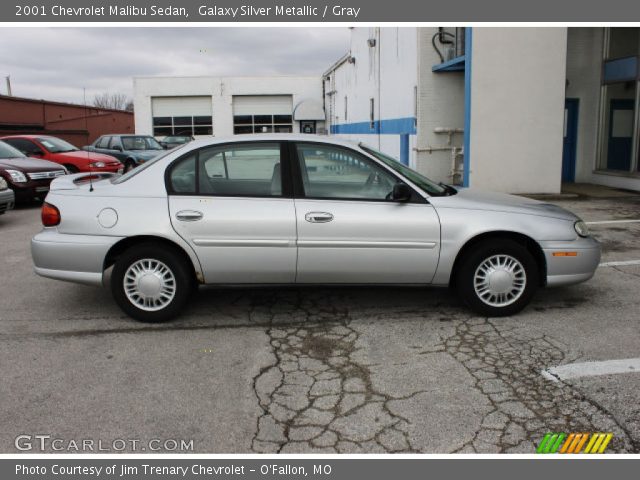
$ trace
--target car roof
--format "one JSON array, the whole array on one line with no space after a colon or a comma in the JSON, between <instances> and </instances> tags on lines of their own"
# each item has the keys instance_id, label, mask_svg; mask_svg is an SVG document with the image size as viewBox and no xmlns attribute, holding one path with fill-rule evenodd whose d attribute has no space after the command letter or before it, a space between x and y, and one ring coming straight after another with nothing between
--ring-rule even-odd
<instances>
[{"instance_id":1,"label":"car roof","mask_svg":"<svg viewBox=\"0 0 640 480\"><path fill-rule=\"evenodd\" d=\"M9 135L1 137L0 138L1 139L21 138L28 139L49 138L56 138L56 139L60 138L53 135L45 134L16 134L14 135Z\"/></svg>"},{"instance_id":2,"label":"car roof","mask_svg":"<svg viewBox=\"0 0 640 480\"><path fill-rule=\"evenodd\" d=\"M340 138L323 135L305 134L279 133L270 133L266 134L242 134L220 137L209 137L196 139L188 144L195 147L227 143L237 143L249 141L253 142L258 141L289 141L319 143L341 146L352 147L359 147L359 142Z\"/></svg>"}]
</instances>

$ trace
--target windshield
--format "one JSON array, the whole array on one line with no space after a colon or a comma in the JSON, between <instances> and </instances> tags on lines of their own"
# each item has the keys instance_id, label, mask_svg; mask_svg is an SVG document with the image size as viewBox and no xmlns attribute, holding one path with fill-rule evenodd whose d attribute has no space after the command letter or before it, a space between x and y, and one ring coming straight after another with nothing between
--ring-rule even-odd
<instances>
[{"instance_id":1,"label":"windshield","mask_svg":"<svg viewBox=\"0 0 640 480\"><path fill-rule=\"evenodd\" d=\"M184 136L167 136L169 137L165 137L163 141L167 143L187 143L190 139L190 137Z\"/></svg>"},{"instance_id":2,"label":"windshield","mask_svg":"<svg viewBox=\"0 0 640 480\"><path fill-rule=\"evenodd\" d=\"M123 183L146 169L154 164L168 155L174 155L178 151L184 148L186 144L184 144L174 148L170 150L162 150L165 152L161 154L122 175L118 175L111 180L112 183L117 184Z\"/></svg>"},{"instance_id":3,"label":"windshield","mask_svg":"<svg viewBox=\"0 0 640 480\"><path fill-rule=\"evenodd\" d=\"M53 137L41 137L37 139L49 152L54 153L61 153L75 151L79 150L78 148L71 144L61 139Z\"/></svg>"},{"instance_id":4,"label":"windshield","mask_svg":"<svg viewBox=\"0 0 640 480\"><path fill-rule=\"evenodd\" d=\"M163 148L153 137L141 136L131 136L127 137L121 137L121 139L124 150L163 150Z\"/></svg>"},{"instance_id":5,"label":"windshield","mask_svg":"<svg viewBox=\"0 0 640 480\"><path fill-rule=\"evenodd\" d=\"M6 158L4 159L13 158L22 158L26 156L21 152L10 145L4 142L0 141L0 158Z\"/></svg>"},{"instance_id":6,"label":"windshield","mask_svg":"<svg viewBox=\"0 0 640 480\"><path fill-rule=\"evenodd\" d=\"M448 188L440 185L436 183L412 169L404 165L392 157L373 149L363 144L359 144L361 148L409 180L430 195L439 196L448 194Z\"/></svg>"}]
</instances>

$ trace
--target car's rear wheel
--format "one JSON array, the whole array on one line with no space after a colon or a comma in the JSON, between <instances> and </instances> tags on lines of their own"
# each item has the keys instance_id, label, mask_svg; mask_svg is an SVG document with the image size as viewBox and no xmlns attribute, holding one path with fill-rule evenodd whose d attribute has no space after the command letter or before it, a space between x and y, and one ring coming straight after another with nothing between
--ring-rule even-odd
<instances>
[{"instance_id":1,"label":"car's rear wheel","mask_svg":"<svg viewBox=\"0 0 640 480\"><path fill-rule=\"evenodd\" d=\"M162 322L170 320L180 313L186 303L192 289L193 279L189 268L183 257L173 249L153 243L145 243L133 247L125 251L116 261L111 278L111 288L113 296L122 310L130 316L140 321L147 322Z\"/></svg>"},{"instance_id":2,"label":"car's rear wheel","mask_svg":"<svg viewBox=\"0 0 640 480\"><path fill-rule=\"evenodd\" d=\"M456 274L456 288L463 301L473 310L482 315L495 317L512 315L522 310L531 300L536 291L539 284L539 270L534 257L525 246L512 240L504 239L493 240L482 242L475 246L462 258Z\"/></svg>"}]
</instances>

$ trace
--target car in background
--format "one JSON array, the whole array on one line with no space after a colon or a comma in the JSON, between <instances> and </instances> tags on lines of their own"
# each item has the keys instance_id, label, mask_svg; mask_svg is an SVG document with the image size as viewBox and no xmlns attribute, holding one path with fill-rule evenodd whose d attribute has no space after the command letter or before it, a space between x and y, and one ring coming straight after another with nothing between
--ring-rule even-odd
<instances>
[{"instance_id":1,"label":"car in background","mask_svg":"<svg viewBox=\"0 0 640 480\"><path fill-rule=\"evenodd\" d=\"M56 163L44 160L29 158L15 148L0 140L0 177L14 193L16 203L27 203L35 200L40 201L46 196L52 180L66 174L65 168Z\"/></svg>"},{"instance_id":2,"label":"car in background","mask_svg":"<svg viewBox=\"0 0 640 480\"><path fill-rule=\"evenodd\" d=\"M15 199L14 193L8 186L7 182L4 178L0 177L0 215L4 214L6 211L10 210L14 207Z\"/></svg>"},{"instance_id":3,"label":"car in background","mask_svg":"<svg viewBox=\"0 0 640 480\"><path fill-rule=\"evenodd\" d=\"M170 135L172 136L167 136L162 139L159 143L166 149L171 149L176 147L190 142L194 140L194 137L189 135Z\"/></svg>"},{"instance_id":4,"label":"car in background","mask_svg":"<svg viewBox=\"0 0 640 480\"><path fill-rule=\"evenodd\" d=\"M585 281L594 275L600 260L600 247L580 217L557 206L526 198L438 184L373 148L339 139L303 134L268 134L198 140L173 150L122 176L94 173L55 179L41 211L44 229L32 239L32 255L37 275L99 286L109 281L115 301L128 315L143 321L163 321L172 318L187 304L190 294L197 283L217 285L295 284L418 285L453 286L466 304L483 317L513 315L526 307L539 287L569 285Z\"/></svg>"},{"instance_id":5,"label":"car in background","mask_svg":"<svg viewBox=\"0 0 640 480\"><path fill-rule=\"evenodd\" d=\"M93 144L82 148L87 151L111 155L121 161L124 165L124 171L126 172L158 156L165 150L161 144L153 137L148 135L122 134L115 135L104 135L98 138Z\"/></svg>"},{"instance_id":6,"label":"car in background","mask_svg":"<svg viewBox=\"0 0 640 480\"><path fill-rule=\"evenodd\" d=\"M19 150L27 156L51 161L64 166L69 173L88 172L106 172L115 173L122 172L123 166L117 159L111 156L83 151L62 139L56 137L44 135L13 135L0 138L3 141Z\"/></svg>"}]
</instances>

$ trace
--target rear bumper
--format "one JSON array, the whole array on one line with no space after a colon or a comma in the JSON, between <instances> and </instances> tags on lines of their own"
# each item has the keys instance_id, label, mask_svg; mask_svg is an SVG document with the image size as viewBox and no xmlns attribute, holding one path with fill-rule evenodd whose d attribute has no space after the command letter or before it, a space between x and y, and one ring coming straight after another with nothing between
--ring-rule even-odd
<instances>
[{"instance_id":1,"label":"rear bumper","mask_svg":"<svg viewBox=\"0 0 640 480\"><path fill-rule=\"evenodd\" d=\"M599 244L594 238L581 238L570 242L542 242L542 248L545 256L547 269L547 286L559 286L575 284L589 280L594 274L600 262L601 256L601 249ZM553 256L558 252L575 252L575 256Z\"/></svg>"},{"instance_id":2,"label":"rear bumper","mask_svg":"<svg viewBox=\"0 0 640 480\"><path fill-rule=\"evenodd\" d=\"M109 249L123 237L117 237L61 234L54 228L46 228L32 238L31 249L35 272L44 277L85 284L101 286L103 282L103 272L104 260Z\"/></svg>"},{"instance_id":3,"label":"rear bumper","mask_svg":"<svg viewBox=\"0 0 640 480\"><path fill-rule=\"evenodd\" d=\"M5 212L14 208L15 201L15 197L14 192L10 189L0 191L0 214Z\"/></svg>"}]
</instances>

